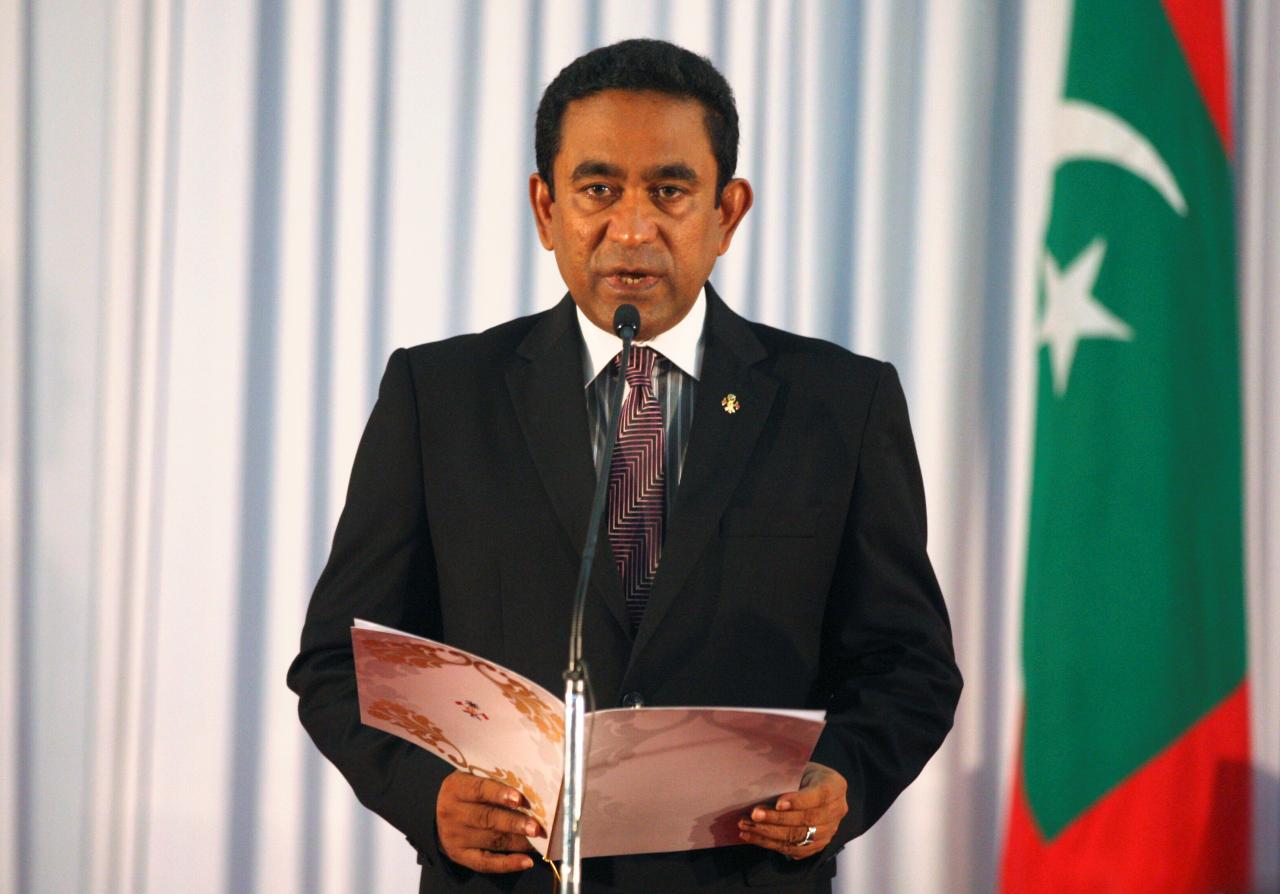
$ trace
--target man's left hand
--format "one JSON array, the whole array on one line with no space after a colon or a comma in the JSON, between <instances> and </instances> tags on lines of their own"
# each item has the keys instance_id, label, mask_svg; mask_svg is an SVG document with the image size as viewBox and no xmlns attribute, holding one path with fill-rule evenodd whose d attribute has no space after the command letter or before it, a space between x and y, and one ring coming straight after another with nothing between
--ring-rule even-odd
<instances>
[{"instance_id":1,"label":"man's left hand","mask_svg":"<svg viewBox=\"0 0 1280 894\"><path fill-rule=\"evenodd\" d=\"M807 858L821 851L834 837L839 823L849 810L846 799L847 783L841 774L824 765L808 763L799 790L779 796L773 805L761 805L754 808L749 816L739 821L740 835L743 841L775 851L795 860ZM808 844L801 844L806 838L810 827L814 827L814 832Z\"/></svg>"}]
</instances>

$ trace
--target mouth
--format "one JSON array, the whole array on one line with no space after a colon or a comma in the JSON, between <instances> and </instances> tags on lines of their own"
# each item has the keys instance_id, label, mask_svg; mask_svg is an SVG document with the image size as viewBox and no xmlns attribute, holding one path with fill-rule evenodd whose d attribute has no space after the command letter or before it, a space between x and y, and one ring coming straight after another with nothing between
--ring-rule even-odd
<instances>
[{"instance_id":1,"label":"mouth","mask_svg":"<svg viewBox=\"0 0 1280 894\"><path fill-rule=\"evenodd\" d=\"M605 276L605 280L613 289L630 292L647 290L656 285L660 278L657 274L643 270L631 270L619 269L611 272Z\"/></svg>"}]
</instances>

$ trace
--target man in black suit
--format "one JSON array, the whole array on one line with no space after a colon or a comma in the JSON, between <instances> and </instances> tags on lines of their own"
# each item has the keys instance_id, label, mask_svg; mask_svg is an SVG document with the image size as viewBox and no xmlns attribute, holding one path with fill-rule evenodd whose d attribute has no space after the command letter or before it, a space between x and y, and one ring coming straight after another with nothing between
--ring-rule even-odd
<instances>
[{"instance_id":1,"label":"man in black suit","mask_svg":"<svg viewBox=\"0 0 1280 894\"><path fill-rule=\"evenodd\" d=\"M596 398L613 386L613 312L623 302L639 307L641 342L657 351L654 378L636 386L639 400L663 401L665 479L656 573L636 592L602 534L585 616L585 656L597 697L606 705L703 705L825 708L829 721L800 787L741 817L742 846L584 861L587 889L633 891L737 890L765 885L778 892L829 891L836 851L874 822L925 764L949 730L960 688L945 608L925 550L924 497L904 397L892 367L831 345L747 322L724 305L706 280L753 201L749 184L734 177L738 127L730 87L706 60L661 41L628 41L579 57L548 87L537 114L538 173L530 178L530 196L542 245L553 251L570 294L554 309L474 334L393 353L359 449L330 560L316 588L290 677L305 727L364 803L405 833L424 864L422 890L547 891L551 874L529 857L528 836L546 834L521 813L515 789L459 773L419 748L359 723L348 627L356 616L440 639L507 665L554 691L561 689L573 590L605 424Z\"/></svg>"}]
</instances>

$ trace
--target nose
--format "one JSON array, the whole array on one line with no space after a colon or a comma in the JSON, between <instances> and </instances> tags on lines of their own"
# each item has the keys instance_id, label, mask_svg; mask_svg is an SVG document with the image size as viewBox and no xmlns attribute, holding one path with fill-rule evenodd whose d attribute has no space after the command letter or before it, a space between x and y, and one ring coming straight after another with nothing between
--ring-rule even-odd
<instances>
[{"instance_id":1,"label":"nose","mask_svg":"<svg viewBox=\"0 0 1280 894\"><path fill-rule=\"evenodd\" d=\"M642 190L629 190L612 206L607 233L610 240L624 247L640 245L653 241L658 233L652 204Z\"/></svg>"}]
</instances>

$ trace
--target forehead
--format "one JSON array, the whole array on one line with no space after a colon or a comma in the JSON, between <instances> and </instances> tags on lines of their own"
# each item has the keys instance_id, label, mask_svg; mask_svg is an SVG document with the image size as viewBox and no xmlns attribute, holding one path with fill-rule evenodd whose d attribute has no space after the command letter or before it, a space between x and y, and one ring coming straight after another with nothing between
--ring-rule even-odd
<instances>
[{"instance_id":1,"label":"forehead","mask_svg":"<svg viewBox=\"0 0 1280 894\"><path fill-rule=\"evenodd\" d=\"M609 90L568 103L561 124L560 147L555 166L567 165L571 169L584 159L597 159L627 168L679 161L699 169L715 164L705 120L706 109L699 100L649 91Z\"/></svg>"}]
</instances>

